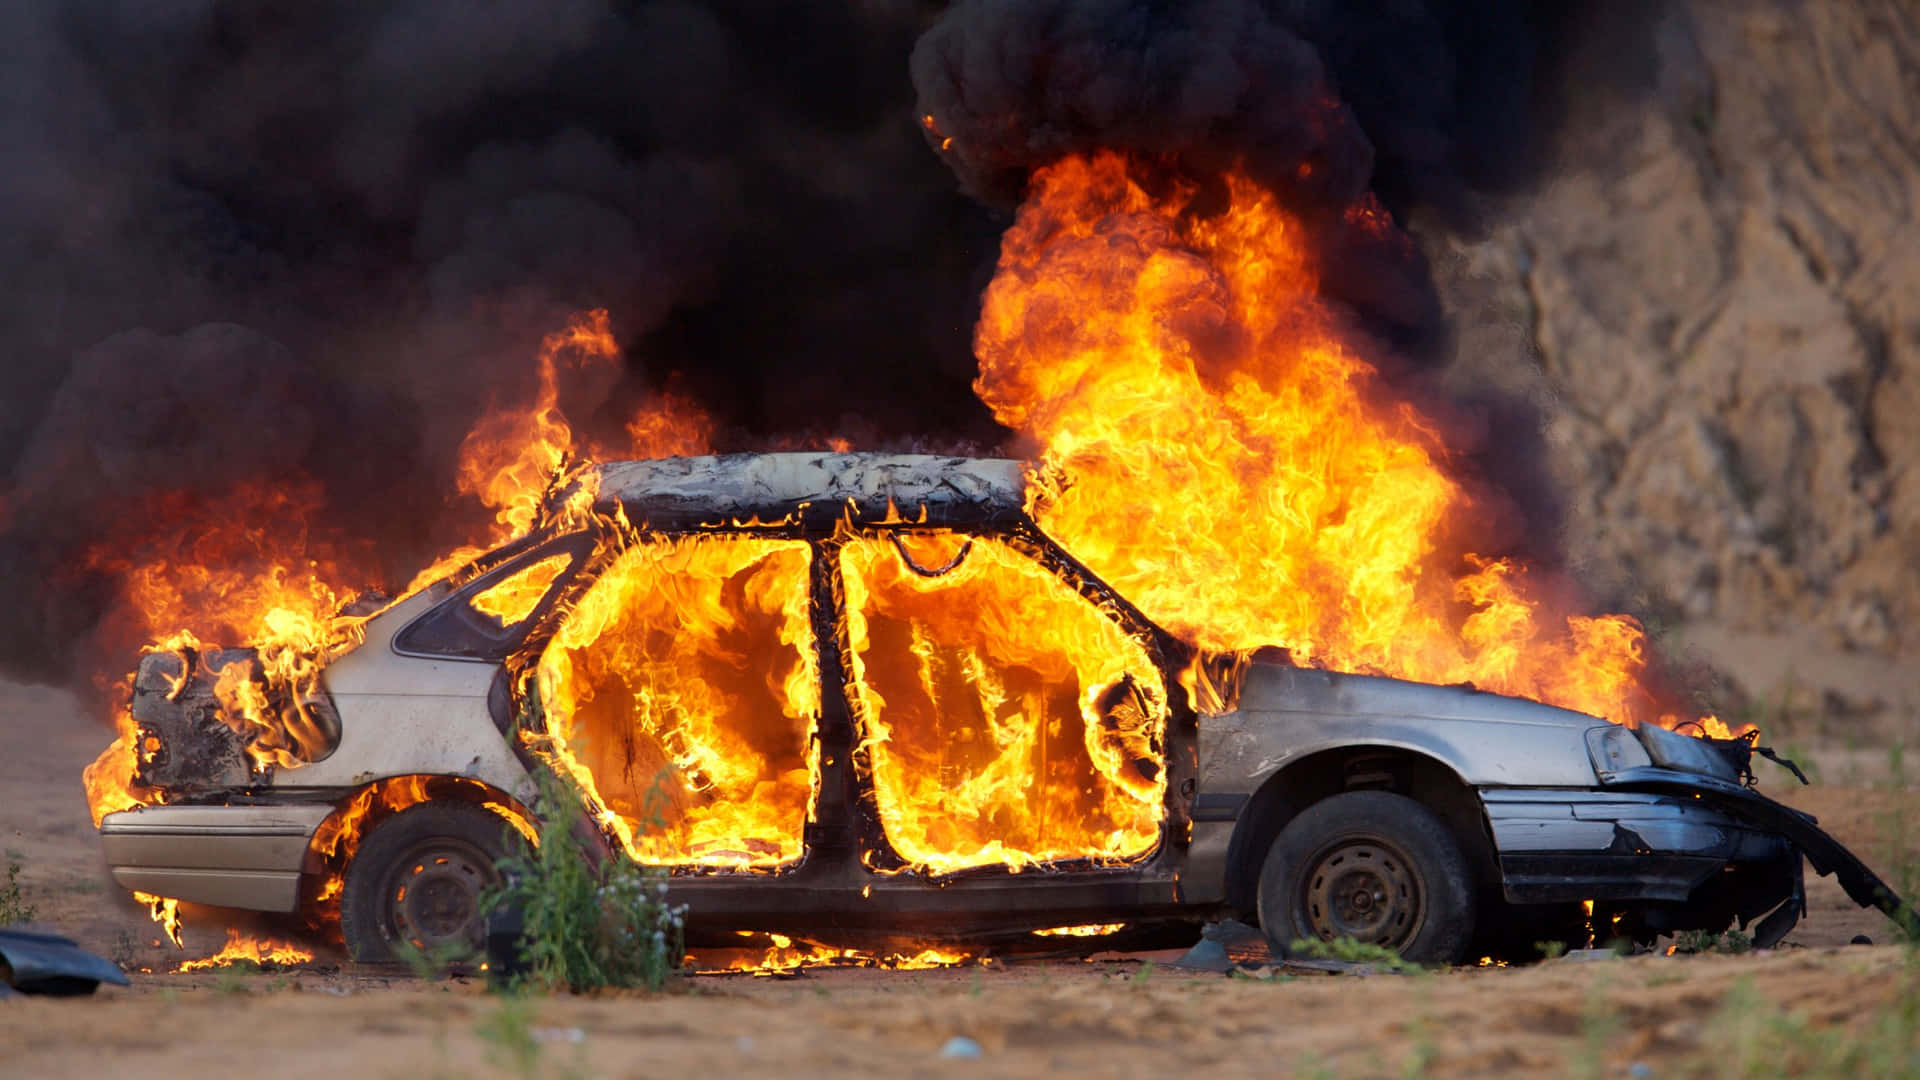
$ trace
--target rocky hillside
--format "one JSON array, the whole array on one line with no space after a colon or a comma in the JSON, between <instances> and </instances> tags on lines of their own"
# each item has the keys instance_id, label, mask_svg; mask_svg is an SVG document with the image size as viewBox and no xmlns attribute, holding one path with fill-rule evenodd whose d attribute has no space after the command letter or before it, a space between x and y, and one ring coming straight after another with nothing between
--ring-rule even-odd
<instances>
[{"instance_id":1,"label":"rocky hillside","mask_svg":"<svg viewBox=\"0 0 1920 1080\"><path fill-rule=\"evenodd\" d=\"M1871 716L1883 733L1920 733L1920 186L1920 9L1907 0L1673 0L1644 19L1622 19L1578 44L1566 89L1567 111L1546 181L1504 209L1481 239L1434 243L1435 264L1459 327L1458 378L1490 378L1534 395L1548 411L1554 469L1571 495L1567 546L1599 586L1646 614L1668 644L1690 651L1727 676L1720 703L1767 721L1784 705L1809 713L1839 734ZM1620 56L1650 59L1623 73Z\"/></svg>"}]
</instances>

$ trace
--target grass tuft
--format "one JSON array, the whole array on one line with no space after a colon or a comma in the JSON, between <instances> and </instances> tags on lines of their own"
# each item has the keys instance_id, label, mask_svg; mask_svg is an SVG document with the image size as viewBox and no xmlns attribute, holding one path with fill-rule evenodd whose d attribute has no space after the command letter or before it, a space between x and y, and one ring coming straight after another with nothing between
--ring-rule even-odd
<instances>
[{"instance_id":1,"label":"grass tuft","mask_svg":"<svg viewBox=\"0 0 1920 1080\"><path fill-rule=\"evenodd\" d=\"M530 848L517 834L511 839L515 850L499 862L505 884L485 899L489 911L508 905L522 914L521 959L528 981L547 990L568 989L578 992L604 987L642 987L657 990L678 967L684 954L684 906L669 905L666 875L644 869L620 853L596 867L571 830L583 813L578 796L561 781L547 776L540 796L543 807L538 844Z\"/></svg>"},{"instance_id":2,"label":"grass tuft","mask_svg":"<svg viewBox=\"0 0 1920 1080\"><path fill-rule=\"evenodd\" d=\"M1349 937L1339 937L1331 940L1307 939L1296 939L1289 945L1289 952L1324 959L1329 959L1349 963L1370 965L1380 970L1396 972L1418 972L1426 970L1420 965L1405 959L1393 950L1376 944L1358 941Z\"/></svg>"},{"instance_id":3,"label":"grass tuft","mask_svg":"<svg viewBox=\"0 0 1920 1080\"><path fill-rule=\"evenodd\" d=\"M0 926L33 920L37 915L37 907L25 902L19 880L19 874L22 868L19 862L10 857L7 862L4 885L0 885Z\"/></svg>"}]
</instances>

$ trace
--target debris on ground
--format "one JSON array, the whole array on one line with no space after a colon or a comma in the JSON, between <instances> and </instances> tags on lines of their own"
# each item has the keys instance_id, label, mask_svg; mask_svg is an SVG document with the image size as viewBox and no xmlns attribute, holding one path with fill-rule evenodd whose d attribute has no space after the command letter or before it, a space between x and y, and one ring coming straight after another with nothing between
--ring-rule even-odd
<instances>
[{"instance_id":1,"label":"debris on ground","mask_svg":"<svg viewBox=\"0 0 1920 1080\"><path fill-rule=\"evenodd\" d=\"M73 940L57 935L9 929L0 931L0 991L54 996L81 996L93 993L102 981L123 987L129 985L128 979L119 968L104 958L83 949ZM0 997L11 996L0 992Z\"/></svg>"}]
</instances>

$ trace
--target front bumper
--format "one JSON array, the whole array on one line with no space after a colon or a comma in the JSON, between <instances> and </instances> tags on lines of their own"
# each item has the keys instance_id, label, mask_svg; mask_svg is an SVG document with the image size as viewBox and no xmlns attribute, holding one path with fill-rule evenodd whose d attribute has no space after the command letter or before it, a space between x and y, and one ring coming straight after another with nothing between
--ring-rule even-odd
<instances>
[{"instance_id":1,"label":"front bumper","mask_svg":"<svg viewBox=\"0 0 1920 1080\"><path fill-rule=\"evenodd\" d=\"M1632 785L1595 789L1483 789L1480 793L1494 840L1505 898L1516 905L1589 900L1630 906L1642 915L1647 930L1720 929L1737 919L1742 925L1766 916L1755 940L1770 945L1791 929L1805 909L1801 855L1794 842L1776 825L1728 806L1722 792L1668 775L1661 776L1665 790L1638 790Z\"/></svg>"}]
</instances>

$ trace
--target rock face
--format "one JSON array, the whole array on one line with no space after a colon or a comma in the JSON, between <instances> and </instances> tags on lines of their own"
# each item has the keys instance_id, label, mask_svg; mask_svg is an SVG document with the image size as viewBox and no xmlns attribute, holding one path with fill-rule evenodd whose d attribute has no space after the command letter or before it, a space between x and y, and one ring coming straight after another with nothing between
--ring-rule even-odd
<instances>
[{"instance_id":1,"label":"rock face","mask_svg":"<svg viewBox=\"0 0 1920 1080\"><path fill-rule=\"evenodd\" d=\"M1905 0L1673 0L1576 46L1553 163L1536 188L1504 208L1484 238L1429 244L1444 293L1459 326L1457 379L1499 381L1544 403L1555 471L1569 496L1567 547L1608 592L1671 626L1752 701L1792 698L1831 713L1878 712L1910 727L1920 711L1920 183L1920 8ZM1643 69L1621 74L1622 57L1645 57Z\"/></svg>"}]
</instances>

